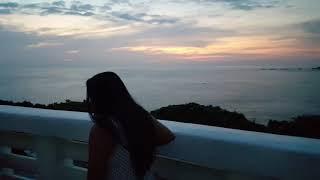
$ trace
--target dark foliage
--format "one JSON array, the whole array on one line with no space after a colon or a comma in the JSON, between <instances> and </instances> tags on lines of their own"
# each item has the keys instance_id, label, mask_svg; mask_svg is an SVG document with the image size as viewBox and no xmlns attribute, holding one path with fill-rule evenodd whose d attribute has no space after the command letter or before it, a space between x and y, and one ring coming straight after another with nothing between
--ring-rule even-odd
<instances>
[{"instance_id":1,"label":"dark foliage","mask_svg":"<svg viewBox=\"0 0 320 180\"><path fill-rule=\"evenodd\" d=\"M7 105L16 106L29 107L47 109L61 110L74 111L87 112L87 107L85 99L83 102L72 101L67 99L65 102L48 104L49 105L37 104L32 104L32 103L27 101L19 102L14 102L10 101L0 100L0 105Z\"/></svg>"},{"instance_id":2,"label":"dark foliage","mask_svg":"<svg viewBox=\"0 0 320 180\"><path fill-rule=\"evenodd\" d=\"M229 128L264 132L265 128L264 126L248 120L243 114L236 112L231 112L218 107L200 105L195 103L190 103L182 105L172 105L165 107L163 107L157 110L151 111L152 115L159 119L167 119L167 120L183 122L190 123L200 124L212 126L216 126Z\"/></svg>"},{"instance_id":3,"label":"dark foliage","mask_svg":"<svg viewBox=\"0 0 320 180\"><path fill-rule=\"evenodd\" d=\"M309 116L305 115L303 116L299 116L295 118L293 118L293 121L280 121L270 120L267 127L268 127L268 132L287 135L298 136L314 138L320 138L320 115L311 115Z\"/></svg>"},{"instance_id":4,"label":"dark foliage","mask_svg":"<svg viewBox=\"0 0 320 180\"><path fill-rule=\"evenodd\" d=\"M73 111L88 112L87 106L88 107L85 100L83 102L79 102L68 100L64 101L66 102L56 103L50 104L45 107L48 109L62 110Z\"/></svg>"},{"instance_id":5,"label":"dark foliage","mask_svg":"<svg viewBox=\"0 0 320 180\"><path fill-rule=\"evenodd\" d=\"M245 130L263 132L286 135L316 138L320 138L320 115L305 115L296 117L289 121L284 121L270 120L267 125L258 124L252 121L249 121L243 114L236 112L231 112L223 109L217 106L206 106L195 103L187 103L189 104L176 105L172 105L155 110L150 113L158 119L162 119L181 122L199 124ZM33 104L27 101L20 102L16 102L0 100L0 105L7 105L29 107L60 110L76 111L87 112L87 108L86 101L79 102L68 100L61 103L54 103L47 105L37 104Z\"/></svg>"}]
</instances>

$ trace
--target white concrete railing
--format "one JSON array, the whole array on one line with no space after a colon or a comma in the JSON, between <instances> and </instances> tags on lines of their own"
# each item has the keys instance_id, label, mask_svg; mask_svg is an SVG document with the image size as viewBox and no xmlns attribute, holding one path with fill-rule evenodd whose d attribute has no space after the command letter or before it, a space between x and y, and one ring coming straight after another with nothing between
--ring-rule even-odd
<instances>
[{"instance_id":1,"label":"white concrete railing","mask_svg":"<svg viewBox=\"0 0 320 180\"><path fill-rule=\"evenodd\" d=\"M190 124L162 121L167 126L176 134L176 140L168 145L159 148L159 156L156 161L154 169L163 176L169 179L258 179L284 179L288 180L301 179L320 179L319 165L320 161L320 140L269 134ZM86 179L86 169L74 165L73 160L87 161L87 147L88 133L92 124L86 113L48 110L8 106L0 106L0 177L7 176L22 179L34 178L39 179ZM36 155L28 156L23 156L12 152L11 148L17 148L31 150Z\"/></svg>"}]
</instances>

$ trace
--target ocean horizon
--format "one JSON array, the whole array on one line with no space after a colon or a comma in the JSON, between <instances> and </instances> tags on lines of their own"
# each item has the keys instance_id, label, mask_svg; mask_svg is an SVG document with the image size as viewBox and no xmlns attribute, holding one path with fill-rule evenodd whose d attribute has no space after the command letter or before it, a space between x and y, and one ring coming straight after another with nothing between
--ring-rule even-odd
<instances>
[{"instance_id":1,"label":"ocean horizon","mask_svg":"<svg viewBox=\"0 0 320 180\"><path fill-rule=\"evenodd\" d=\"M107 71L114 71L122 78L131 94L137 102L150 111L164 106L194 102L205 105L219 106L230 111L236 111L244 114L248 119L259 123L266 124L270 119L277 120L289 120L293 117L306 114L306 115L319 114L320 110L320 72L307 68L292 67L286 68L282 67L250 66L184 66L135 67L86 66L43 66L39 67L25 66L14 66L8 67L2 66L0 73L0 99L15 101L29 101L33 103L49 104L55 102L63 102L67 99L75 101L81 101L85 99L86 92L85 81L96 73Z\"/></svg>"}]
</instances>

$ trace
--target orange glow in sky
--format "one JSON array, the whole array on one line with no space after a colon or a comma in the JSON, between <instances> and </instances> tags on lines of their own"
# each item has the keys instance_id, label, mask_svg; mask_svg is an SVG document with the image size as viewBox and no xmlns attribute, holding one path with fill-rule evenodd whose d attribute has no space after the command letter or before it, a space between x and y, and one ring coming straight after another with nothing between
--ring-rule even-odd
<instances>
[{"instance_id":1,"label":"orange glow in sky","mask_svg":"<svg viewBox=\"0 0 320 180\"><path fill-rule=\"evenodd\" d=\"M320 15L319 11L320 1L316 0L303 1L299 0L254 0L234 1L226 0L212 1L208 0L198 1L176 1L172 0L156 1L112 1L108 2L96 0L90 1L43 1L39 0L21 1L14 1L0 0L0 38L2 33L6 38L6 32L21 33L9 41L16 43L16 47L23 47L20 52L16 49L17 54L24 54L26 49L30 52L40 53L47 49L47 56L51 57L58 53L66 55L62 59L74 56L84 57L90 51L91 59L109 57L106 51L122 58L132 58L127 54L134 53L139 54L142 60L147 61L147 56L158 58L164 56L189 60L223 58L237 58L238 56L279 58L284 57L307 57L320 58ZM29 40L18 39L25 36Z\"/></svg>"}]
</instances>

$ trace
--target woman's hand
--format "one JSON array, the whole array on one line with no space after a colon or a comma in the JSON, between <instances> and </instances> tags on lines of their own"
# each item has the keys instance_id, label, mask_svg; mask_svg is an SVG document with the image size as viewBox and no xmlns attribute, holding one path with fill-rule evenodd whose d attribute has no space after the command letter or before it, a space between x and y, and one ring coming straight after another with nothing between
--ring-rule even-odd
<instances>
[{"instance_id":1,"label":"woman's hand","mask_svg":"<svg viewBox=\"0 0 320 180\"><path fill-rule=\"evenodd\" d=\"M155 127L156 141L156 145L158 146L167 144L175 139L175 135L164 125L152 116L152 120Z\"/></svg>"}]
</instances>

